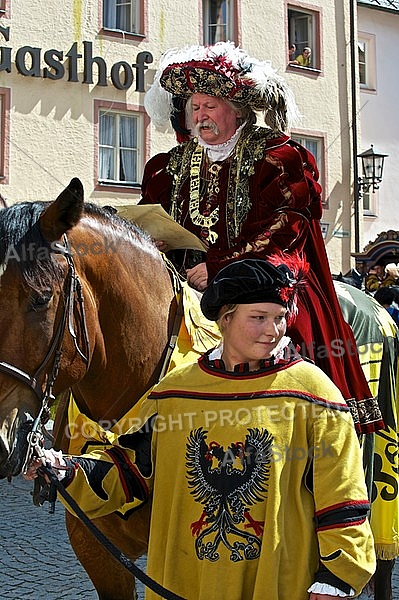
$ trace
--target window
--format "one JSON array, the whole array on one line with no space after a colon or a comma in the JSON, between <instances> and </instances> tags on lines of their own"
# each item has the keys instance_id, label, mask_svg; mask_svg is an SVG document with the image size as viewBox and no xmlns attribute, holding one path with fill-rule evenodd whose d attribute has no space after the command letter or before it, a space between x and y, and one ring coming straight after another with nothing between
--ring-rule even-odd
<instances>
[{"instance_id":1,"label":"window","mask_svg":"<svg viewBox=\"0 0 399 600\"><path fill-rule=\"evenodd\" d=\"M139 8L140 0L103 0L103 27L106 29L121 31L132 33L139 33L140 29Z\"/></svg>"},{"instance_id":2,"label":"window","mask_svg":"<svg viewBox=\"0 0 399 600\"><path fill-rule=\"evenodd\" d=\"M109 110L100 110L98 116L98 138L99 142L98 173L98 178L101 183L112 183L118 185L137 185L141 178L142 164L140 149L143 145L142 140L142 117L138 113L134 115L128 112L116 112Z\"/></svg>"},{"instance_id":3,"label":"window","mask_svg":"<svg viewBox=\"0 0 399 600\"><path fill-rule=\"evenodd\" d=\"M311 48L310 60L310 64L306 65L310 68L316 69L320 69L320 43L319 39L320 23L320 16L318 12L314 11L300 9L292 6L288 8L288 46L295 44L297 57L303 53L304 48ZM302 68L300 65L293 65Z\"/></svg>"},{"instance_id":4,"label":"window","mask_svg":"<svg viewBox=\"0 0 399 600\"><path fill-rule=\"evenodd\" d=\"M359 40L358 43L358 52L359 74L359 81L361 85L366 85L367 80L366 71L366 42Z\"/></svg>"},{"instance_id":5,"label":"window","mask_svg":"<svg viewBox=\"0 0 399 600\"><path fill-rule=\"evenodd\" d=\"M213 44L219 41L234 41L234 0L204 0L203 5L204 45Z\"/></svg>"},{"instance_id":6,"label":"window","mask_svg":"<svg viewBox=\"0 0 399 600\"><path fill-rule=\"evenodd\" d=\"M375 50L375 36L370 34L362 33L358 33L358 57L359 79L360 87L364 89L375 90L376 88Z\"/></svg>"},{"instance_id":7,"label":"window","mask_svg":"<svg viewBox=\"0 0 399 600\"><path fill-rule=\"evenodd\" d=\"M366 192L362 193L363 212L364 216L372 216L376 217L378 213L377 212L377 192L373 192L371 188Z\"/></svg>"},{"instance_id":8,"label":"window","mask_svg":"<svg viewBox=\"0 0 399 600\"><path fill-rule=\"evenodd\" d=\"M303 134L292 133L291 137L295 141L299 143L307 149L315 158L317 167L319 171L319 181L324 189L325 173L324 152L325 142L323 137L313 136Z\"/></svg>"}]
</instances>

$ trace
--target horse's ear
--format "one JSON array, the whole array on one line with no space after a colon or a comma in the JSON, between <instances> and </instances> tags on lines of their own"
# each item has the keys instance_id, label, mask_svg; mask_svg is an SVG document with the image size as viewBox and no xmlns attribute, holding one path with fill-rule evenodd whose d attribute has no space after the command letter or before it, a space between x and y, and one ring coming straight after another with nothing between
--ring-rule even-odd
<instances>
[{"instance_id":1,"label":"horse's ear","mask_svg":"<svg viewBox=\"0 0 399 600\"><path fill-rule=\"evenodd\" d=\"M57 198L56 200L49 205L42 214L40 218L40 228L46 240L50 242L58 240L68 231L78 223L83 213L84 197L83 185L78 178L73 178L69 184Z\"/></svg>"}]
</instances>

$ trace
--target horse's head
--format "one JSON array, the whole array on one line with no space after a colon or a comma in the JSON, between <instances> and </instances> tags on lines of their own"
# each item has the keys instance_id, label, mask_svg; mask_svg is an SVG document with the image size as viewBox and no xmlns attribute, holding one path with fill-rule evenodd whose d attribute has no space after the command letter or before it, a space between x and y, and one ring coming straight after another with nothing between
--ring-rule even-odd
<instances>
[{"instance_id":1,"label":"horse's head","mask_svg":"<svg viewBox=\"0 0 399 600\"><path fill-rule=\"evenodd\" d=\"M156 381L162 367L162 357L166 354L176 306L170 274L161 255L146 233L106 209L83 202L83 189L80 180L74 179L55 201L16 204L0 211L0 478L18 474L23 466L27 445L27 432L38 425L38 415L48 399L70 389L83 413L107 427L118 420ZM60 435L70 435L66 428Z\"/></svg>"},{"instance_id":2,"label":"horse's head","mask_svg":"<svg viewBox=\"0 0 399 600\"><path fill-rule=\"evenodd\" d=\"M64 357L63 336L69 318L68 311L73 312L77 310L69 296L73 297L75 281L65 243L65 234L79 222L83 211L83 188L79 179L74 179L53 203L38 202L17 204L0 211L0 440L0 478L16 475L21 471L27 448L27 434L41 409L44 392L51 398L61 359L69 360L72 365L75 361L77 371L83 367L81 358L70 349L70 356Z\"/></svg>"}]
</instances>

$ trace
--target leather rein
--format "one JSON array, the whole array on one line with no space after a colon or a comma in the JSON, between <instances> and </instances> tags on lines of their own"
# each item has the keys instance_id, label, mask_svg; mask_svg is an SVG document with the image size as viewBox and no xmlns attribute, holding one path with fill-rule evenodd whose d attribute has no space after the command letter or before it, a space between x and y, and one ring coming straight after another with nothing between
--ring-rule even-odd
<instances>
[{"instance_id":1,"label":"leather rein","mask_svg":"<svg viewBox=\"0 0 399 600\"><path fill-rule=\"evenodd\" d=\"M0 361L0 372L10 376L29 387L34 393L39 403L40 407L38 414L27 437L28 441L28 447L22 470L24 472L32 457L34 449L38 444L41 436L39 429L49 420L49 408L55 399L53 391L54 385L58 376L62 354L62 346L66 328L73 339L75 348L88 369L90 354L90 346L85 315L82 287L76 271L72 253L66 236L64 234L64 244L56 244L56 253L63 255L67 261L68 271L64 283L63 293L60 297L60 302L63 302L62 313L48 350L43 360L33 375L31 375L8 362ZM75 327L74 316L76 306L83 337L84 350L79 348ZM47 375L44 389L38 380L52 361L52 365Z\"/></svg>"}]
</instances>

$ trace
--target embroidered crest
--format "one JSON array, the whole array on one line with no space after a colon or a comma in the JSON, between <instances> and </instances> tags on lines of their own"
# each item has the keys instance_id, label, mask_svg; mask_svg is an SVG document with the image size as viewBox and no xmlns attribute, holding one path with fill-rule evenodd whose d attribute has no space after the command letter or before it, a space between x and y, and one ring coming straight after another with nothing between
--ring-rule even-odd
<instances>
[{"instance_id":1,"label":"embroidered crest","mask_svg":"<svg viewBox=\"0 0 399 600\"><path fill-rule=\"evenodd\" d=\"M213 561L219 560L219 545L224 545L230 553L230 560L234 562L257 558L260 553L264 522L254 520L250 514L250 506L263 501L267 495L267 483L269 479L273 437L266 429L249 429L244 441L232 442L226 450L216 441L207 442L207 431L201 428L191 431L186 447L186 461L188 484L196 501L204 505L202 514L199 520L191 524L192 535L196 537L195 545L198 558Z\"/></svg>"}]
</instances>

